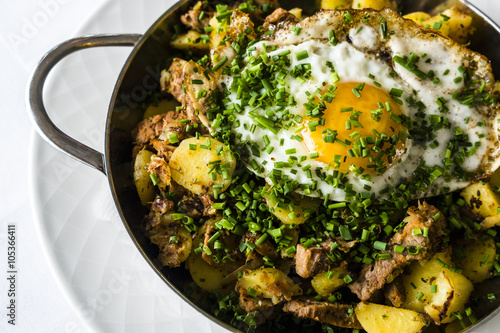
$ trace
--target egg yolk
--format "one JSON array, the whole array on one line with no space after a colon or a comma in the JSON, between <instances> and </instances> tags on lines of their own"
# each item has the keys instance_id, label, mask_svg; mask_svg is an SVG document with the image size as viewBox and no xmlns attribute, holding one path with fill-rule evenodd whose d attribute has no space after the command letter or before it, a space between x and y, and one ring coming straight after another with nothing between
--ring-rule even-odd
<instances>
[{"instance_id":1,"label":"egg yolk","mask_svg":"<svg viewBox=\"0 0 500 333\"><path fill-rule=\"evenodd\" d=\"M402 112L398 104L382 89L372 85L355 82L345 82L336 85L336 90L331 89L329 94L327 90L321 93L326 108L320 118L314 118L304 117L302 124L304 128L302 131L303 143L310 152L317 156L316 159L326 164L331 163L334 169L344 172L349 171L361 171L365 174L380 173L394 163L404 151L407 130L401 123ZM314 102L319 103L319 97ZM314 127L318 120L320 124Z\"/></svg>"}]
</instances>

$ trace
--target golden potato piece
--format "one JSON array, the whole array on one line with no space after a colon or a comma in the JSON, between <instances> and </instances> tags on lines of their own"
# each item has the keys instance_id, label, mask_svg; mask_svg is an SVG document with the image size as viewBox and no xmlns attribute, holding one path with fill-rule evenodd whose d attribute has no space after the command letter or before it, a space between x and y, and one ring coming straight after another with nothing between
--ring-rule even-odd
<instances>
[{"instance_id":1,"label":"golden potato piece","mask_svg":"<svg viewBox=\"0 0 500 333\"><path fill-rule=\"evenodd\" d=\"M187 260L187 267L192 277L194 282L202 289L208 292L211 292L217 289L221 289L224 278L233 272L236 268L234 264L232 263L215 266L211 266L202 258L201 254L196 254L192 253Z\"/></svg>"},{"instance_id":2,"label":"golden potato piece","mask_svg":"<svg viewBox=\"0 0 500 333\"><path fill-rule=\"evenodd\" d=\"M206 35L203 35L196 31L191 30L186 33L179 36L171 42L171 47L184 51L193 51L206 52L210 50L211 48L210 36Z\"/></svg>"},{"instance_id":3,"label":"golden potato piece","mask_svg":"<svg viewBox=\"0 0 500 333\"><path fill-rule=\"evenodd\" d=\"M415 333L419 332L426 323L419 313L409 310L371 303L361 303L356 306L355 311L356 316L363 328L368 333L385 333L396 332Z\"/></svg>"},{"instance_id":4,"label":"golden potato piece","mask_svg":"<svg viewBox=\"0 0 500 333\"><path fill-rule=\"evenodd\" d=\"M478 239L473 239L466 242L463 247L455 246L454 251L454 260L458 266L462 269L462 273L474 284L482 282L491 277L491 272L493 268L492 262L495 262L496 248L494 240L490 237Z\"/></svg>"},{"instance_id":5,"label":"golden potato piece","mask_svg":"<svg viewBox=\"0 0 500 333\"><path fill-rule=\"evenodd\" d=\"M406 19L409 19L419 24L430 19L431 17L432 16L427 13L423 12L415 12L402 16Z\"/></svg>"},{"instance_id":6,"label":"golden potato piece","mask_svg":"<svg viewBox=\"0 0 500 333\"><path fill-rule=\"evenodd\" d=\"M183 140L173 153L169 163L172 179L177 183L195 194L199 194L208 193L213 195L215 185L218 193L221 193L229 187L236 164L231 151L226 149L222 143L212 138L204 137L200 137L199 139L191 138Z\"/></svg>"},{"instance_id":7,"label":"golden potato piece","mask_svg":"<svg viewBox=\"0 0 500 333\"><path fill-rule=\"evenodd\" d=\"M473 285L465 276L449 271L442 271L435 280L436 292L432 297L432 302L424 306L425 311L431 318L437 325L453 322L457 317L451 315L456 312L463 312L465 309L465 304L468 300L473 290Z\"/></svg>"},{"instance_id":8,"label":"golden potato piece","mask_svg":"<svg viewBox=\"0 0 500 333\"><path fill-rule=\"evenodd\" d=\"M143 119L146 119L153 116L158 115L165 113L169 111L173 111L178 106L180 106L180 103L174 99L170 100L164 99L160 101L159 101L157 105L153 104L149 105L145 111L144 116L143 114Z\"/></svg>"},{"instance_id":9,"label":"golden potato piece","mask_svg":"<svg viewBox=\"0 0 500 333\"><path fill-rule=\"evenodd\" d=\"M227 24L222 24L218 21L216 16L215 16L210 20L209 24L213 29L210 35L211 39L212 47L216 47L220 45L223 41L227 34L227 28L228 30Z\"/></svg>"},{"instance_id":10,"label":"golden potato piece","mask_svg":"<svg viewBox=\"0 0 500 333\"><path fill-rule=\"evenodd\" d=\"M319 207L319 201L312 199L308 197L300 198L297 197L297 201L291 203L294 209L290 209L289 205L283 208L284 204L276 206L278 199L271 194L265 196L266 202L269 208L272 208L271 211L282 223L287 224L294 224L298 225L304 223L309 217L311 213L307 211L313 210L314 211Z\"/></svg>"},{"instance_id":11,"label":"golden potato piece","mask_svg":"<svg viewBox=\"0 0 500 333\"><path fill-rule=\"evenodd\" d=\"M290 13L299 19L303 18L302 17L302 11L304 11L300 8L294 8L290 10L289 9L289 13Z\"/></svg>"},{"instance_id":12,"label":"golden potato piece","mask_svg":"<svg viewBox=\"0 0 500 333\"><path fill-rule=\"evenodd\" d=\"M155 196L155 191L153 183L148 170L148 164L150 163L151 159L154 154L148 150L142 149L137 155L134 162L134 181L139 197L141 201L142 205L147 206L152 202Z\"/></svg>"},{"instance_id":13,"label":"golden potato piece","mask_svg":"<svg viewBox=\"0 0 500 333\"><path fill-rule=\"evenodd\" d=\"M451 253L449 252L438 253L431 259L424 264L416 262L409 265L401 276L401 281L406 292L406 299L401 306L404 308L413 310L419 312L424 312L424 307L432 298L431 288L432 282L441 272L445 268L437 261L439 260L447 265L451 265Z\"/></svg>"},{"instance_id":14,"label":"golden potato piece","mask_svg":"<svg viewBox=\"0 0 500 333\"><path fill-rule=\"evenodd\" d=\"M320 4L320 8L323 9L344 9L351 8L353 0L321 0Z\"/></svg>"},{"instance_id":15,"label":"golden potato piece","mask_svg":"<svg viewBox=\"0 0 500 333\"><path fill-rule=\"evenodd\" d=\"M352 8L357 9L372 8L377 10L381 10L383 8L388 7L392 9L397 10L398 6L396 1L392 0L354 0L352 4Z\"/></svg>"},{"instance_id":16,"label":"golden potato piece","mask_svg":"<svg viewBox=\"0 0 500 333\"><path fill-rule=\"evenodd\" d=\"M405 18L411 19L423 27L434 29L440 31L443 35L447 36L460 43L467 43L469 36L473 33L473 29L471 26L473 18L456 7L452 7L431 18L428 14L420 12L412 13L405 16Z\"/></svg>"},{"instance_id":17,"label":"golden potato piece","mask_svg":"<svg viewBox=\"0 0 500 333\"><path fill-rule=\"evenodd\" d=\"M473 284L463 275L452 271L443 265L451 266L450 251L436 254L433 258L423 265L418 262L416 262L407 267L405 273L401 275L401 279L406 291L406 298L401 307L419 312L424 312L428 314L436 324L447 323L451 322L457 318L450 314L464 311L466 302L467 302L473 290Z\"/></svg>"},{"instance_id":18,"label":"golden potato piece","mask_svg":"<svg viewBox=\"0 0 500 333\"><path fill-rule=\"evenodd\" d=\"M266 268L262 267L255 270L247 270L243 272L242 276L238 278L238 283L237 288L243 289L248 291L249 288L255 290L256 294L272 300L273 304L277 304L283 300L291 300L293 296L301 295L302 291L300 287L295 284L285 273L278 269L274 268Z\"/></svg>"},{"instance_id":19,"label":"golden potato piece","mask_svg":"<svg viewBox=\"0 0 500 333\"><path fill-rule=\"evenodd\" d=\"M490 184L478 182L470 185L463 190L462 189L461 196L463 197L474 213L478 214L485 218L485 219L481 225L486 229L490 228L500 223L500 215L498 212L498 207L500 207L500 194L498 194Z\"/></svg>"},{"instance_id":20,"label":"golden potato piece","mask_svg":"<svg viewBox=\"0 0 500 333\"><path fill-rule=\"evenodd\" d=\"M345 268L341 267L337 267L330 272L322 272L312 278L311 283L314 290L320 295L324 297L328 297L329 296L338 289L346 284L343 277L349 273Z\"/></svg>"}]
</instances>

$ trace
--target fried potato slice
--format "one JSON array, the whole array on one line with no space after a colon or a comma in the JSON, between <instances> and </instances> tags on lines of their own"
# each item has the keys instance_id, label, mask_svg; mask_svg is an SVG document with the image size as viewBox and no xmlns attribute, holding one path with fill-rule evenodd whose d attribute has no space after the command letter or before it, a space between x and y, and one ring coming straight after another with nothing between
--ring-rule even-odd
<instances>
[{"instance_id":1,"label":"fried potato slice","mask_svg":"<svg viewBox=\"0 0 500 333\"><path fill-rule=\"evenodd\" d=\"M222 143L215 139L206 137L190 138L183 140L173 153L169 163L172 179L177 183L193 193L198 195L206 193L213 195L214 191L214 186L218 185L216 189L218 193L221 193L229 187L236 164L231 151L226 148Z\"/></svg>"}]
</instances>

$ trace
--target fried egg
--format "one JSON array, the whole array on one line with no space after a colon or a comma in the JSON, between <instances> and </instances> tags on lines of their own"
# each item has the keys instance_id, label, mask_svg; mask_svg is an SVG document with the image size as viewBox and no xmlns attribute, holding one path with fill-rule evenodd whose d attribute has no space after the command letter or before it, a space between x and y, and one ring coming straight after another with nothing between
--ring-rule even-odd
<instances>
[{"instance_id":1,"label":"fried egg","mask_svg":"<svg viewBox=\"0 0 500 333\"><path fill-rule=\"evenodd\" d=\"M327 197L331 200L345 201L357 195L383 197L395 189L406 190L405 194L412 198L431 196L465 187L473 180L483 177L497 168L499 152L497 106L488 94L494 81L489 64L485 58L441 36L425 31L388 9L383 11L323 11L298 23L271 26L266 39L254 44L247 50L240 73L224 77L224 83L230 92L225 100L226 109L235 111L232 129L239 141L247 144L248 152L245 162L250 169L270 183L280 180L296 181L301 192L311 196Z\"/></svg>"}]
</instances>

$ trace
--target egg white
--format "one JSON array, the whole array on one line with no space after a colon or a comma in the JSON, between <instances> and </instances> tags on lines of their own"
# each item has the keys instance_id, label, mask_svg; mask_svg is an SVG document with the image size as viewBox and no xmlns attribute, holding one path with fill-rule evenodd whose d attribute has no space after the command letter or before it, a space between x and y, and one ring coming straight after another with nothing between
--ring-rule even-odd
<instances>
[{"instance_id":1,"label":"egg white","mask_svg":"<svg viewBox=\"0 0 500 333\"><path fill-rule=\"evenodd\" d=\"M317 27L326 27L332 18L324 14L315 22L315 26L305 26L302 38L282 28L274 39L254 44L253 56L257 56L264 50L263 45L277 47L274 51L268 52L269 57L289 50L291 63L289 71L299 64L311 63L312 78L302 83L289 75L285 79L285 88L295 99L298 105L288 108L291 114L304 116L305 110L303 106L308 101L306 92L313 93L318 88L323 90L324 84L330 84L331 70L326 64L328 60L332 63L340 79L339 83L346 82L373 83L372 75L386 92L394 88L403 90L401 110L403 114L414 119L419 109L415 106L410 106L406 99L411 96L414 100L424 102L426 115L434 114L447 117L451 125L449 129L444 128L436 132L437 147L431 147L431 142L421 142L414 144L411 139L406 142L406 150L402 157L381 175L373 175L370 180L364 180L351 173L346 177L356 193L367 192L367 184L371 192L378 195L388 186L396 187L402 182L410 179L423 160L428 167L438 166L443 167L448 142L452 137L454 127L460 127L473 144L478 142L475 155L467 157L461 167L467 171L476 172L484 162L479 156L486 156L492 145L485 142L496 136L497 125L492 123L492 119L485 116L484 110L477 110L461 104L452 98L453 92L463 88L464 83L455 79L461 76L459 69L464 60L444 44L441 39L426 39L396 35L391 37L386 44L386 51L392 59L395 55L406 56L412 52L420 56L419 68L427 74L431 69L439 79L438 85L431 80L421 80L402 66L389 66L386 59L381 59L379 50L382 37L379 31L363 24L359 24L348 31L348 41L343 41L334 46L324 37L328 32ZM285 153L287 149L296 148L295 156L308 156L311 152L306 149L302 143L290 137L296 134L294 126L288 130L282 129L276 134L257 126L253 131L249 130L255 122L249 115L250 111L265 116L265 110L257 109L248 106L243 108L243 112L235 114L238 126L231 129L239 135L239 140L257 143L261 147L265 147L263 138L266 134L275 149L270 153L261 150L260 156L250 156L264 169L257 174L270 182L269 174L275 167L274 162L287 162L290 156ZM329 195L330 200L343 201L347 198L345 190L328 185L317 176L315 170L330 174L334 171L322 162L308 158L307 160L290 168L282 168L282 173L300 184L312 185L314 181L323 195ZM461 179L438 177L427 191L416 193L414 197L420 197L439 194L438 189L445 187L450 190L465 187L469 182ZM442 114L436 100L441 97L445 98L447 107L453 112ZM236 93L232 92L228 97L230 101L226 104L239 103ZM309 57L298 61L296 55L305 50ZM310 163L312 174L311 179L302 168ZM224 78L227 86L231 86L232 77L228 76ZM482 121L486 122L487 126L477 126ZM313 192L307 195L318 196L318 192Z\"/></svg>"}]
</instances>

